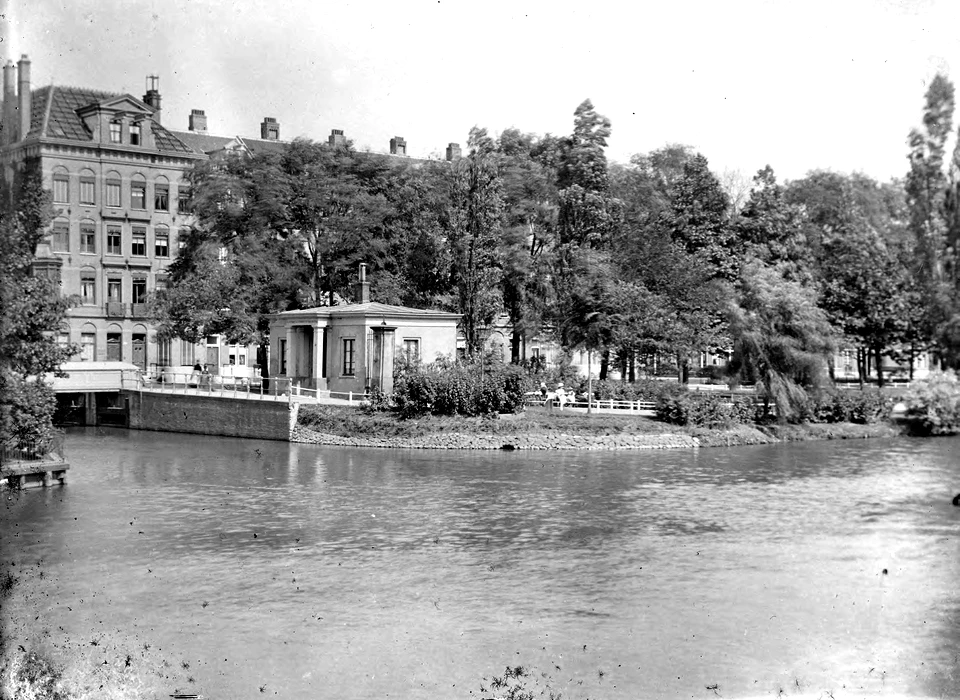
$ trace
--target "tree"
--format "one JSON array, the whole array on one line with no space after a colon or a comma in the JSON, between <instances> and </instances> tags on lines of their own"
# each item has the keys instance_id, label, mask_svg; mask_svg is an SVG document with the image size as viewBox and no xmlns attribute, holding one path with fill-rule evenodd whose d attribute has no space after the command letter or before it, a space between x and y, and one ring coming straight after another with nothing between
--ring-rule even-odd
<instances>
[{"instance_id":1,"label":"tree","mask_svg":"<svg viewBox=\"0 0 960 700\"><path fill-rule=\"evenodd\" d=\"M376 188L378 174L373 166L383 165L364 161L371 156L358 156L350 146L331 146L298 139L291 144L284 157L284 168L290 184L290 236L300 243L308 264L314 304L321 305L325 296L328 305L335 305L335 293L348 294L353 272L360 262L368 262L381 267L388 248L383 230L390 210L386 196Z\"/></svg>"},{"instance_id":2,"label":"tree","mask_svg":"<svg viewBox=\"0 0 960 700\"><path fill-rule=\"evenodd\" d=\"M730 368L738 378L754 378L761 386L766 401L774 403L781 422L797 416L806 398L806 389L818 387L822 382L827 360L833 349L833 331L812 290L796 281L788 280L778 268L753 259L744 265L739 282L737 297L728 308L730 332L733 343L733 353Z\"/></svg>"},{"instance_id":3,"label":"tree","mask_svg":"<svg viewBox=\"0 0 960 700\"><path fill-rule=\"evenodd\" d=\"M451 275L457 294L457 310L462 314L461 325L465 338L467 352L472 354L480 351L483 343L482 330L492 322L502 307L502 298L499 292L502 275L501 262L498 253L502 223L503 195L494 143L485 130L473 127L468 143L470 150L469 155L455 163L447 181L449 205L443 222L451 255Z\"/></svg>"},{"instance_id":4,"label":"tree","mask_svg":"<svg viewBox=\"0 0 960 700\"><path fill-rule=\"evenodd\" d=\"M778 184L772 169L769 165L759 171L753 180L754 185L736 221L735 229L741 242L748 250L748 254L769 265L781 265L783 273L791 280L810 281L812 272L810 250L804 235L804 219L802 209L786 201L783 188Z\"/></svg>"},{"instance_id":5,"label":"tree","mask_svg":"<svg viewBox=\"0 0 960 700\"><path fill-rule=\"evenodd\" d=\"M661 216L662 225L670 231L674 239L683 245L687 252L700 256L714 271L715 276L721 279L732 280L736 278L741 250L737 239L729 221L729 199L715 175L709 170L708 161L703 155L697 154L683 165L682 175L676 182L672 192L670 210Z\"/></svg>"},{"instance_id":6,"label":"tree","mask_svg":"<svg viewBox=\"0 0 960 700\"><path fill-rule=\"evenodd\" d=\"M46 375L65 376L60 369L61 363L79 350L74 346L61 347L57 342L56 335L67 308L67 301L60 296L58 280L35 275L32 266L34 256L43 240L51 214L49 193L42 189L42 174L37 160L27 160L13 175L12 183L4 180L0 194L0 268L4 271L0 279L0 435L4 444L42 454L47 449L54 433L52 419L56 404L54 393Z\"/></svg>"}]
</instances>

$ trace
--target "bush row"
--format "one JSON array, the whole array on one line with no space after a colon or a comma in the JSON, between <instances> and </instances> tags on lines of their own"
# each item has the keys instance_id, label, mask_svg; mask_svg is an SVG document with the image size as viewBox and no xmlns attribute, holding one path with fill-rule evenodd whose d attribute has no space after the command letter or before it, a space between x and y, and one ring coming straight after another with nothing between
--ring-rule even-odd
<instances>
[{"instance_id":1,"label":"bush row","mask_svg":"<svg viewBox=\"0 0 960 700\"><path fill-rule=\"evenodd\" d=\"M748 396L730 398L726 396L695 392L683 392L673 395L665 395L657 401L656 411L658 419L671 424L705 427L729 427L733 425L768 422L774 418L763 404ZM895 401L894 397L877 390L851 391L832 390L810 396L796 418L796 422L874 424L888 418Z\"/></svg>"},{"instance_id":2,"label":"bush row","mask_svg":"<svg viewBox=\"0 0 960 700\"><path fill-rule=\"evenodd\" d=\"M428 365L410 369L396 380L393 397L396 409L401 417L408 418L429 414L446 415L479 416L522 411L524 394L527 385L526 374L522 368L511 366L499 366L483 368L475 365L445 365Z\"/></svg>"}]
</instances>

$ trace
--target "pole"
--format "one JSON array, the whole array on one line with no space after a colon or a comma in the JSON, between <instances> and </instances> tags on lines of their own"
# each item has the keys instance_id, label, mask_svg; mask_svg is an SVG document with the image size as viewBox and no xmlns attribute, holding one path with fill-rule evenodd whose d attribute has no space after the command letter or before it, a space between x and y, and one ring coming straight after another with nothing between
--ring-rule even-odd
<instances>
[{"instance_id":1,"label":"pole","mask_svg":"<svg viewBox=\"0 0 960 700\"><path fill-rule=\"evenodd\" d=\"M587 408L587 413L592 414L592 375L591 371L592 359L592 351L588 349L588 385Z\"/></svg>"}]
</instances>

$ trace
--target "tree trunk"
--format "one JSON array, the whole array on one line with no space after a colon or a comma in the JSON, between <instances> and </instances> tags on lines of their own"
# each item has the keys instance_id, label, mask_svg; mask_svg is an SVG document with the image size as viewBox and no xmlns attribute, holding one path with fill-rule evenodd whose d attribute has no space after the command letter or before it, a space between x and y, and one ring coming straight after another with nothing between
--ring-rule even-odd
<instances>
[{"instance_id":1,"label":"tree trunk","mask_svg":"<svg viewBox=\"0 0 960 700\"><path fill-rule=\"evenodd\" d=\"M636 359L634 351L631 350L628 354L628 374L629 372L628 380L632 383L636 381Z\"/></svg>"},{"instance_id":2,"label":"tree trunk","mask_svg":"<svg viewBox=\"0 0 960 700\"><path fill-rule=\"evenodd\" d=\"M912 382L914 378L914 370L915 360L918 355L916 352L915 344L912 341L910 344L908 378Z\"/></svg>"},{"instance_id":3,"label":"tree trunk","mask_svg":"<svg viewBox=\"0 0 960 700\"><path fill-rule=\"evenodd\" d=\"M599 379L602 381L606 379L608 374L609 366L610 354L609 350L602 350L601 357Z\"/></svg>"},{"instance_id":4,"label":"tree trunk","mask_svg":"<svg viewBox=\"0 0 960 700\"><path fill-rule=\"evenodd\" d=\"M856 360L857 364L859 384L861 390L864 388L866 373L864 350L862 347L858 347Z\"/></svg>"},{"instance_id":5,"label":"tree trunk","mask_svg":"<svg viewBox=\"0 0 960 700\"><path fill-rule=\"evenodd\" d=\"M884 386L884 379L882 361L882 348L878 347L874 347L874 355L876 364L878 383L878 387L881 388Z\"/></svg>"},{"instance_id":6,"label":"tree trunk","mask_svg":"<svg viewBox=\"0 0 960 700\"><path fill-rule=\"evenodd\" d=\"M679 383L686 386L689 382L689 375L690 369L689 362L689 358L678 353L677 357L678 379Z\"/></svg>"}]
</instances>

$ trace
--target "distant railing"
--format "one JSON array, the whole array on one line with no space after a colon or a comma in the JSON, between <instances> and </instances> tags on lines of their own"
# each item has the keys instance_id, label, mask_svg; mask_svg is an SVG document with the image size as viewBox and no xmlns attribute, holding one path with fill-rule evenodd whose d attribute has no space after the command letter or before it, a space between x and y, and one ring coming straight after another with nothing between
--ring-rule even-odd
<instances>
[{"instance_id":1,"label":"distant railing","mask_svg":"<svg viewBox=\"0 0 960 700\"><path fill-rule=\"evenodd\" d=\"M64 433L57 432L45 440L21 444L15 447L11 445L0 445L0 465L17 462L34 462L47 461L53 459L59 461L64 461Z\"/></svg>"}]
</instances>

